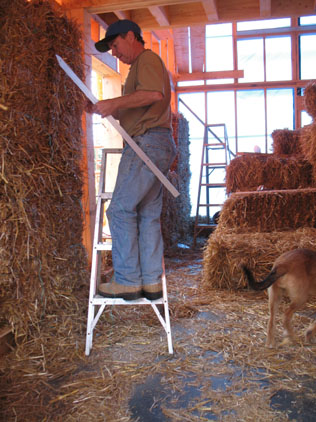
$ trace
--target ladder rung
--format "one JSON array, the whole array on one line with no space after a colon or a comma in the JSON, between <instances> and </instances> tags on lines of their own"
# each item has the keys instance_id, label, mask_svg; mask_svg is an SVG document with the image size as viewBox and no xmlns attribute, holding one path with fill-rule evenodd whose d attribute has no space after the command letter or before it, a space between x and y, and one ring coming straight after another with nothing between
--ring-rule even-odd
<instances>
[{"instance_id":1,"label":"ladder rung","mask_svg":"<svg viewBox=\"0 0 316 422\"><path fill-rule=\"evenodd\" d=\"M112 248L112 244L108 243L99 243L93 247L97 250L111 250Z\"/></svg>"},{"instance_id":2,"label":"ladder rung","mask_svg":"<svg viewBox=\"0 0 316 422\"><path fill-rule=\"evenodd\" d=\"M226 163L203 163L203 166L207 166L219 168L220 167L224 168L226 167Z\"/></svg>"},{"instance_id":3,"label":"ladder rung","mask_svg":"<svg viewBox=\"0 0 316 422\"><path fill-rule=\"evenodd\" d=\"M210 228L217 227L217 224L211 223L213 224L207 224L203 223L205 224L200 223L202 224L198 224L194 227L199 228Z\"/></svg>"},{"instance_id":4,"label":"ladder rung","mask_svg":"<svg viewBox=\"0 0 316 422\"><path fill-rule=\"evenodd\" d=\"M204 146L218 146L226 148L226 145L223 143L204 143Z\"/></svg>"},{"instance_id":5,"label":"ladder rung","mask_svg":"<svg viewBox=\"0 0 316 422\"><path fill-rule=\"evenodd\" d=\"M217 188L222 187L226 187L226 184L224 183L209 183L207 184L201 183L200 186L210 187Z\"/></svg>"},{"instance_id":6,"label":"ladder rung","mask_svg":"<svg viewBox=\"0 0 316 422\"><path fill-rule=\"evenodd\" d=\"M145 298L140 298L135 300L127 301L121 298L106 298L100 295L96 294L93 298L91 302L95 305L100 305L104 304L109 305L138 305L145 304L143 305L154 304L164 304L164 299L162 298L155 300L151 301Z\"/></svg>"},{"instance_id":7,"label":"ladder rung","mask_svg":"<svg viewBox=\"0 0 316 422\"><path fill-rule=\"evenodd\" d=\"M224 204L198 204L198 207L220 207Z\"/></svg>"},{"instance_id":8,"label":"ladder rung","mask_svg":"<svg viewBox=\"0 0 316 422\"><path fill-rule=\"evenodd\" d=\"M107 200L113 199L112 198L112 192L105 192L103 193L102 193L98 195L97 196L102 199Z\"/></svg>"}]
</instances>

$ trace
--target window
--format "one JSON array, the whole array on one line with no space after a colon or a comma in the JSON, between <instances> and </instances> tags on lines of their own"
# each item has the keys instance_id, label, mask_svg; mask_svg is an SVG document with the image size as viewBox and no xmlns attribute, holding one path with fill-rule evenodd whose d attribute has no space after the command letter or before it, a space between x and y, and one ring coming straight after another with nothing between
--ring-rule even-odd
<instances>
[{"instance_id":1,"label":"window","mask_svg":"<svg viewBox=\"0 0 316 422\"><path fill-rule=\"evenodd\" d=\"M286 36L284 37L267 37L265 41L266 59L266 81L271 81L292 80L292 70L291 47L291 36Z\"/></svg>"},{"instance_id":2,"label":"window","mask_svg":"<svg viewBox=\"0 0 316 422\"><path fill-rule=\"evenodd\" d=\"M244 78L239 78L239 82L255 82L264 81L264 73L263 50L263 38L259 39L238 40L237 45L238 65L238 69L244 70Z\"/></svg>"},{"instance_id":3,"label":"window","mask_svg":"<svg viewBox=\"0 0 316 422\"><path fill-rule=\"evenodd\" d=\"M294 89L267 89L267 123L268 145L267 152L272 152L272 139L271 134L274 130L279 129L285 129L294 130Z\"/></svg>"},{"instance_id":4,"label":"window","mask_svg":"<svg viewBox=\"0 0 316 422\"><path fill-rule=\"evenodd\" d=\"M282 19L260 20L258 21L240 22L237 23L237 31L246 31L250 30L267 29L286 27L289 27L291 24L291 19L289 18L282 18Z\"/></svg>"},{"instance_id":5,"label":"window","mask_svg":"<svg viewBox=\"0 0 316 422\"><path fill-rule=\"evenodd\" d=\"M314 16L308 16L299 18L299 23L301 26L308 25L316 24L316 15L312 15Z\"/></svg>"},{"instance_id":6,"label":"window","mask_svg":"<svg viewBox=\"0 0 316 422\"><path fill-rule=\"evenodd\" d=\"M226 125L227 134L229 141L229 146L231 151L235 152L235 110L234 91L221 91L217 92L207 92L207 124L218 124L222 123Z\"/></svg>"},{"instance_id":7,"label":"window","mask_svg":"<svg viewBox=\"0 0 316 422\"><path fill-rule=\"evenodd\" d=\"M300 79L304 80L307 79L312 79L316 78L316 34L306 35L301 35L300 38Z\"/></svg>"},{"instance_id":8,"label":"window","mask_svg":"<svg viewBox=\"0 0 316 422\"><path fill-rule=\"evenodd\" d=\"M233 53L232 30L232 24L218 24L214 25L206 25L206 71L212 71L233 70Z\"/></svg>"},{"instance_id":9,"label":"window","mask_svg":"<svg viewBox=\"0 0 316 422\"><path fill-rule=\"evenodd\" d=\"M259 146L261 152L265 152L265 118L264 95L264 90L242 90L237 92L237 130L238 152L254 152L255 146Z\"/></svg>"}]
</instances>

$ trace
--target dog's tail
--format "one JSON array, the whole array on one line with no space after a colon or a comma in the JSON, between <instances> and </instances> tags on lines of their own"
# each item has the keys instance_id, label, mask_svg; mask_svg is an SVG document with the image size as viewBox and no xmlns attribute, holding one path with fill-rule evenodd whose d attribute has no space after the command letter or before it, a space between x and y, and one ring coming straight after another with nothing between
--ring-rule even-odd
<instances>
[{"instance_id":1,"label":"dog's tail","mask_svg":"<svg viewBox=\"0 0 316 422\"><path fill-rule=\"evenodd\" d=\"M260 282L257 282L254 277L251 271L244 265L242 265L242 268L247 278L249 287L255 290L264 290L271 286L280 276L281 275L277 273L276 269L273 269L265 279Z\"/></svg>"}]
</instances>

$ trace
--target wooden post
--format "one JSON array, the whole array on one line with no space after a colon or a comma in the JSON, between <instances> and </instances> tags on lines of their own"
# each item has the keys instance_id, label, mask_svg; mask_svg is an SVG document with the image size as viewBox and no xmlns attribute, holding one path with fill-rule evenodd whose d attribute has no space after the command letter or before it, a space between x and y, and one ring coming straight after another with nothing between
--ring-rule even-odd
<instances>
[{"instance_id":1,"label":"wooden post","mask_svg":"<svg viewBox=\"0 0 316 422\"><path fill-rule=\"evenodd\" d=\"M91 265L92 253L92 248L95 220L96 199L95 186L94 163L94 148L93 141L92 118L92 114L84 113L82 118L83 138L82 149L83 153L81 166L83 175L83 192L82 203L84 216L83 239L83 244L87 251L89 265ZM83 35L83 40L84 62L86 71L85 80L86 85L90 88L91 86L91 71L92 69L91 56L85 53L85 46L88 45L91 38L91 19L90 14L83 9L75 9L67 11L68 16L76 21L81 28Z\"/></svg>"}]
</instances>

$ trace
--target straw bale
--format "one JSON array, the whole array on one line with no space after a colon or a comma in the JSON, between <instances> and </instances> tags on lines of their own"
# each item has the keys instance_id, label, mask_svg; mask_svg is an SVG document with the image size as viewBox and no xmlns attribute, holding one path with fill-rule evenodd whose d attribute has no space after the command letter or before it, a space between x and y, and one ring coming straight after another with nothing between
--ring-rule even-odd
<instances>
[{"instance_id":1,"label":"straw bale","mask_svg":"<svg viewBox=\"0 0 316 422\"><path fill-rule=\"evenodd\" d=\"M74 291L87 281L87 265L86 252L82 245L83 218L81 201L83 175L81 169L82 143L81 119L84 103L84 97L56 62L55 53L61 55L82 79L84 74L80 41L81 36L78 27L64 16L51 1L3 0L0 5L0 46L0 96L7 109L0 108L0 148L1 152L0 169L0 220L1 234L0 241L1 273L0 292L1 310L0 321L8 321L20 340L32 332L35 336L37 324L48 314L52 314L65 307L64 300L77 300L72 296Z\"/></svg>"},{"instance_id":2,"label":"straw bale","mask_svg":"<svg viewBox=\"0 0 316 422\"><path fill-rule=\"evenodd\" d=\"M308 161L289 156L283 156L281 157L270 154L246 153L233 159L227 167L226 176L226 187L227 193L242 191L252 191L261 188L270 190L281 189L296 189L309 187L313 185L312 167Z\"/></svg>"},{"instance_id":3,"label":"straw bale","mask_svg":"<svg viewBox=\"0 0 316 422\"><path fill-rule=\"evenodd\" d=\"M188 123L182 114L173 114L173 134L177 147L178 153L169 173L168 178L171 182L178 190L180 194L177 198L173 197L164 186L163 190L162 227L162 231L164 240L164 245L166 249L173 247L177 242L186 240L189 232L191 204L190 199L189 189L191 174L189 166L189 160L190 156L189 149L189 140Z\"/></svg>"},{"instance_id":4,"label":"straw bale","mask_svg":"<svg viewBox=\"0 0 316 422\"><path fill-rule=\"evenodd\" d=\"M307 113L313 118L313 121L316 117L316 80L311 80L306 86L304 92L304 100Z\"/></svg>"},{"instance_id":5,"label":"straw bale","mask_svg":"<svg viewBox=\"0 0 316 422\"><path fill-rule=\"evenodd\" d=\"M270 233L249 232L247 233L238 233L228 230L225 231L216 229L214 233L209 238L204 251L203 262L203 288L207 289L211 289L215 288L236 290L245 288L247 283L240 266L242 263L252 268L254 274L257 279L263 279L269 272L275 259L284 252L298 248L305 248L316 250L316 228L304 228L293 231L274 231Z\"/></svg>"},{"instance_id":6,"label":"straw bale","mask_svg":"<svg viewBox=\"0 0 316 422\"><path fill-rule=\"evenodd\" d=\"M312 166L313 170L313 173L314 183L316 183L316 122L315 122L310 125L306 126L302 129L302 135L300 140L302 151L304 155L304 158L310 162Z\"/></svg>"},{"instance_id":7,"label":"straw bale","mask_svg":"<svg viewBox=\"0 0 316 422\"><path fill-rule=\"evenodd\" d=\"M316 205L316 189L310 188L308 189L267 191L235 193L228 198L223 205L219 221L218 229L222 231L228 230L232 230L238 233L251 231L262 232L267 232L293 230L303 227L308 227L312 228L316 227L316 217L315 213Z\"/></svg>"},{"instance_id":8,"label":"straw bale","mask_svg":"<svg viewBox=\"0 0 316 422\"><path fill-rule=\"evenodd\" d=\"M299 142L301 134L301 129L294 130L284 129L279 129L273 131L271 135L273 140L273 144L272 145L274 154L280 155L301 156L301 147Z\"/></svg>"}]
</instances>

